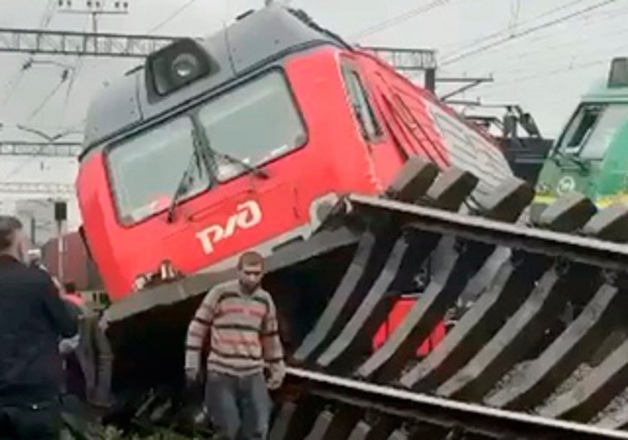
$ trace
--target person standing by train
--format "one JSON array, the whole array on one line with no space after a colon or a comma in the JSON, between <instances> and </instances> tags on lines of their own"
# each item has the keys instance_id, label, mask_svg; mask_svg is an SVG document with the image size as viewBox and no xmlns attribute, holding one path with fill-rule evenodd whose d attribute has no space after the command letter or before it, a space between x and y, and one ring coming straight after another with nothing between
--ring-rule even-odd
<instances>
[{"instance_id":1,"label":"person standing by train","mask_svg":"<svg viewBox=\"0 0 628 440\"><path fill-rule=\"evenodd\" d=\"M264 268L263 258L257 252L247 252L241 256L238 262L238 279L214 286L204 298L189 326L186 341L186 353L185 366L187 379L191 384L200 380L201 355L208 332L210 341L206 363L207 372L206 383L206 405L214 425L226 440L261 440L266 438L271 408L271 401L268 390L281 387L285 373L283 348L279 335L276 307L270 294L261 288Z\"/></svg>"},{"instance_id":2,"label":"person standing by train","mask_svg":"<svg viewBox=\"0 0 628 440\"><path fill-rule=\"evenodd\" d=\"M77 289L75 281L66 281L63 285L63 289L65 292L65 299L71 302L82 309L84 309L87 307L87 303L81 294Z\"/></svg>"},{"instance_id":3,"label":"person standing by train","mask_svg":"<svg viewBox=\"0 0 628 440\"><path fill-rule=\"evenodd\" d=\"M58 346L59 338L70 338L78 332L78 317L64 301L49 274L43 270L26 265L25 237L22 230L22 224L16 217L0 215L0 439L25 440L54 440L59 438L61 430L61 415L59 398L63 376L62 365Z\"/></svg>"},{"instance_id":4,"label":"person standing by train","mask_svg":"<svg viewBox=\"0 0 628 440\"><path fill-rule=\"evenodd\" d=\"M64 389L64 393L80 397L86 399L84 384L83 370L85 365L85 360L81 358L81 354L78 349L80 345L81 334L84 329L84 318L90 312L85 301L76 290L75 284L71 281L63 284L55 277L52 278L59 291L63 300L67 302L79 316L79 330L77 334L71 338L62 339L59 343L59 349L62 359L65 374Z\"/></svg>"}]
</instances>

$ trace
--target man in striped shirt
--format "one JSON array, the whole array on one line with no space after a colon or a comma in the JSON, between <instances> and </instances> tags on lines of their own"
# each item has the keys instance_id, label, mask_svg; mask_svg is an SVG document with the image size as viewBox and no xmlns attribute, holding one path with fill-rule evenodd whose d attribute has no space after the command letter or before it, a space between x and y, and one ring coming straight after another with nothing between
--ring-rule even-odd
<instances>
[{"instance_id":1,"label":"man in striped shirt","mask_svg":"<svg viewBox=\"0 0 628 440\"><path fill-rule=\"evenodd\" d=\"M238 264L239 279L215 286L210 290L199 307L189 327L187 336L185 365L187 378L191 381L198 381L201 364L201 358L208 331L210 335L207 360L206 403L214 424L227 440L265 440L271 405L268 389L276 389L281 385L285 372L283 349L279 336L276 308L271 295L260 287L264 268L263 258L257 253L248 251L240 257Z\"/></svg>"}]
</instances>

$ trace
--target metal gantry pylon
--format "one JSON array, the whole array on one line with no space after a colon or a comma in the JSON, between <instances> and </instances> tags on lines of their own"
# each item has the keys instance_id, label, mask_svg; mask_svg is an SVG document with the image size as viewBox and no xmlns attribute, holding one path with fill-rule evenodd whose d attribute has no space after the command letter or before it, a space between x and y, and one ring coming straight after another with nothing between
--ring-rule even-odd
<instances>
[{"instance_id":1,"label":"metal gantry pylon","mask_svg":"<svg viewBox=\"0 0 628 440\"><path fill-rule=\"evenodd\" d=\"M77 157L82 148L81 143L77 142L57 142L53 143L24 141L0 141L0 156L14 156L61 157Z\"/></svg>"},{"instance_id":2,"label":"metal gantry pylon","mask_svg":"<svg viewBox=\"0 0 628 440\"><path fill-rule=\"evenodd\" d=\"M38 194L65 197L74 195L74 185L61 183L49 182L0 182L0 194L4 193L7 194Z\"/></svg>"},{"instance_id":3,"label":"metal gantry pylon","mask_svg":"<svg viewBox=\"0 0 628 440\"><path fill-rule=\"evenodd\" d=\"M0 52L58 55L70 55L109 58L113 57L134 58L145 58L151 53L182 38L175 36L138 34L106 33L28 29L0 28ZM373 51L400 70L424 70L436 67L435 51L427 49L402 48L384 47L364 47L364 49Z\"/></svg>"},{"instance_id":4,"label":"metal gantry pylon","mask_svg":"<svg viewBox=\"0 0 628 440\"><path fill-rule=\"evenodd\" d=\"M180 39L181 37L163 35L159 36L143 34L105 33L34 29L0 28L0 53L18 53L107 58L134 58L143 59L151 53ZM426 71L426 86L433 89L436 65L435 51L425 49L399 48L388 47L361 47L373 52L400 71L409 72ZM0 156L23 156L70 157L78 155L81 149L80 144L71 142L50 142L6 141L0 143ZM34 193L49 192L53 194L68 194L74 190L72 185L49 183L5 182L0 184L0 193Z\"/></svg>"},{"instance_id":5,"label":"metal gantry pylon","mask_svg":"<svg viewBox=\"0 0 628 440\"><path fill-rule=\"evenodd\" d=\"M69 55L99 57L111 57L144 58L149 54L175 41L177 37L107 33L29 29L0 28L0 52L37 54L58 55Z\"/></svg>"}]
</instances>

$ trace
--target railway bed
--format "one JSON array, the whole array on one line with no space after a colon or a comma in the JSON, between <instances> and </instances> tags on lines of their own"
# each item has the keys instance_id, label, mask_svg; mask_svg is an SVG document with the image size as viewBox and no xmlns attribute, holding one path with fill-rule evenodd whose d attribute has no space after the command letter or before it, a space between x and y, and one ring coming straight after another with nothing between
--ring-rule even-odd
<instances>
[{"instance_id":1,"label":"railway bed","mask_svg":"<svg viewBox=\"0 0 628 440\"><path fill-rule=\"evenodd\" d=\"M292 355L293 375L309 385L320 400L342 402L318 409L298 409L302 404L284 404L279 420L290 412L306 414L312 430L282 437L277 427L273 439L416 439L425 425L438 426L438 438L626 438L628 422L628 342L625 319L628 260L628 206L615 205L599 210L591 200L574 192L541 209L533 205L534 191L522 181L511 178L463 213L456 212L476 184L466 173L453 170L441 174L417 200L398 200L351 195L345 200L347 215L378 220L365 228L351 265L312 329ZM372 338L390 311L389 297L403 294L428 258L439 261L418 301L382 346L364 353L364 341ZM442 341L423 359L416 358L416 347L427 339L435 325L454 309L457 319ZM395 423L382 422L388 429L371 436L351 431L374 429L362 415L374 411L407 423L409 431L390 429Z\"/></svg>"},{"instance_id":2,"label":"railway bed","mask_svg":"<svg viewBox=\"0 0 628 440\"><path fill-rule=\"evenodd\" d=\"M288 368L287 387L307 390L299 399L286 401L280 405L271 427L269 440L315 440L332 439L369 440L381 439L396 440L409 440L426 438L448 440L479 439L628 439L628 432L614 430L571 422L554 420L543 417L490 408L481 405L459 402L391 387L373 384L296 368Z\"/></svg>"},{"instance_id":3,"label":"railway bed","mask_svg":"<svg viewBox=\"0 0 628 440\"><path fill-rule=\"evenodd\" d=\"M533 204L534 190L526 183L514 177L468 203L479 180L468 173L454 168L440 174L431 163L416 159L384 197L349 195L343 198L322 228L329 231L339 218L341 226L362 220L353 257L307 334L290 349L290 368L285 389L278 397L279 408L271 428L271 440L296 440L339 439L362 440L419 438L426 429L430 438L628 438L628 334L625 317L628 283L628 206L616 205L601 209L583 195L572 193L541 209ZM369 345L391 310L391 300L411 292L427 261L433 261L430 278L403 321L377 350ZM440 321L453 314L455 322L444 337L424 358L417 358L416 351ZM167 423L173 414L158 409ZM459 212L464 203L467 213Z\"/></svg>"},{"instance_id":4,"label":"railway bed","mask_svg":"<svg viewBox=\"0 0 628 440\"><path fill-rule=\"evenodd\" d=\"M571 439L576 440L628 439L628 432L591 425L555 419L513 411L491 408L484 405L462 402L405 390L398 387L366 383L361 381L293 367L288 367L285 385L277 398L277 405L272 419L268 440L329 440L336 439L359 440L417 440L427 438L437 440ZM189 437L164 425L137 418L133 423L135 432L144 434L134 438L186 439L212 438L211 431L203 430ZM93 439L78 432L75 438L83 440Z\"/></svg>"}]
</instances>

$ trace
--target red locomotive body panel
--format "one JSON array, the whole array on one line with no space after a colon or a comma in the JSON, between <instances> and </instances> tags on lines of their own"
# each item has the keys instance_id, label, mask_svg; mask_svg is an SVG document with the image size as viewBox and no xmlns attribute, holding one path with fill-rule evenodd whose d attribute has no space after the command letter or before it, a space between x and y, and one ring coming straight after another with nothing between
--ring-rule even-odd
<instances>
[{"instance_id":1,"label":"red locomotive body panel","mask_svg":"<svg viewBox=\"0 0 628 440\"><path fill-rule=\"evenodd\" d=\"M417 298L408 298L400 297L394 304L385 322L380 327L374 337L372 347L374 352L383 346L386 341L404 321L406 317L410 312L412 308L418 300ZM416 350L416 357L425 357L443 340L446 335L446 330L445 323L440 321L429 336Z\"/></svg>"},{"instance_id":2,"label":"red locomotive body panel","mask_svg":"<svg viewBox=\"0 0 628 440\"><path fill-rule=\"evenodd\" d=\"M116 207L106 153L100 150L88 155L82 162L77 184L87 237L112 300L122 299L133 291L134 279L141 274L157 270L162 261L170 260L175 268L187 274L196 273L220 263L232 262L239 253L308 226L310 219L310 206L316 199L331 193L339 194L351 192L378 194L391 182L409 155L417 154L428 157L444 169L451 165L452 148L458 148L457 156L469 157L468 163L453 161L477 174L482 169L473 165L479 158L448 142L435 124L434 108L438 118L467 132L461 134L482 140L484 150L496 148L440 104L427 92L417 88L380 61L367 53L350 53L332 47L293 56L285 65L285 75L303 119L307 137L303 146L263 166L270 177L264 180L249 173L185 201L177 209L177 221L168 224L164 210L132 226L122 225ZM357 74L373 106L375 119L380 126L377 136L362 135L346 89L358 84L345 82ZM238 215L244 220L241 226L238 221Z\"/></svg>"},{"instance_id":3,"label":"red locomotive body panel","mask_svg":"<svg viewBox=\"0 0 628 440\"><path fill-rule=\"evenodd\" d=\"M146 362L168 365L167 371L181 371L175 364L193 307L206 290L229 275L242 251L256 250L268 258L271 269L267 281L275 295L289 345L297 342L313 324L318 309L334 292L349 254L345 245L358 243L360 221L349 216L345 226L319 229L330 209L349 192L377 196L388 188L411 156L425 157L443 170L453 166L473 173L480 181L462 208L473 208L477 197L491 192L513 173L497 144L436 99L432 93L414 85L371 52L355 49L292 10L273 5L246 16L206 40L181 39L150 55L142 67L131 71L93 101L87 116L85 142L76 185L86 241L112 303L103 316L110 338L122 342L115 356L124 360L119 375L144 376ZM415 299L403 299L393 307L387 325L393 328L403 321ZM437 324L427 343L417 342L417 355L423 355L443 338L444 324ZM385 326L372 339L375 348L389 336ZM399 292L416 293L414 280L409 280Z\"/></svg>"}]
</instances>

